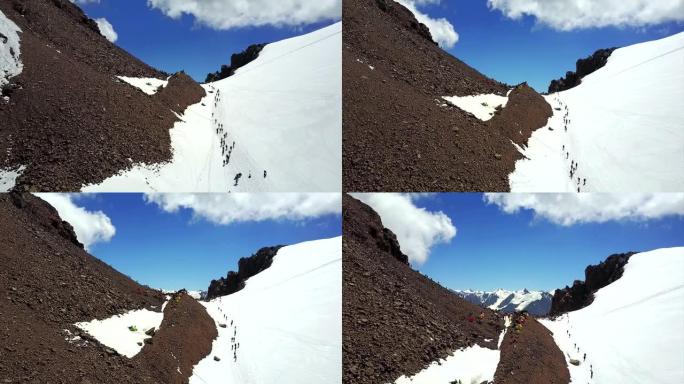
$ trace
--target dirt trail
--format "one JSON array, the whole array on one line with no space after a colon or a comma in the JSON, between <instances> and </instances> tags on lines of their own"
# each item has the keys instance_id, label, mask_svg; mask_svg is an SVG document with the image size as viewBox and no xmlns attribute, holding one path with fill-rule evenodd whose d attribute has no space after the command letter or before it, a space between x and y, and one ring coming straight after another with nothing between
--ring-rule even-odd
<instances>
[{"instance_id":1,"label":"dirt trail","mask_svg":"<svg viewBox=\"0 0 684 384\"><path fill-rule=\"evenodd\" d=\"M179 293L172 297L165 309L164 318L159 330L154 336L151 343L146 344L139 355L134 358L153 376L168 384L185 384L192 374L193 367L211 352L213 341L218 335L214 321L209 315L201 304L185 293Z\"/></svg>"},{"instance_id":2,"label":"dirt trail","mask_svg":"<svg viewBox=\"0 0 684 384\"><path fill-rule=\"evenodd\" d=\"M495 374L494 384L566 384L570 382L570 375L563 354L556 344L549 330L531 316L524 314L515 314L513 318L512 324L504 337L501 347L501 358Z\"/></svg>"}]
</instances>

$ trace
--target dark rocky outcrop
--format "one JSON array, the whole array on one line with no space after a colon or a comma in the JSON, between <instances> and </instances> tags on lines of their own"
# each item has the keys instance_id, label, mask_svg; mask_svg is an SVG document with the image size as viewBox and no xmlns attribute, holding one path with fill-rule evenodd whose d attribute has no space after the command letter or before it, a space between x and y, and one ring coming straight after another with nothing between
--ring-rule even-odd
<instances>
[{"instance_id":1,"label":"dark rocky outcrop","mask_svg":"<svg viewBox=\"0 0 684 384\"><path fill-rule=\"evenodd\" d=\"M78 6L74 5L72 1L66 0L52 0L53 4L58 8L66 12L72 19L81 24L82 24L94 32L100 34L101 32L97 23L92 19L87 16ZM20 2L17 0L13 0L16 4Z\"/></svg>"},{"instance_id":2,"label":"dark rocky outcrop","mask_svg":"<svg viewBox=\"0 0 684 384\"><path fill-rule=\"evenodd\" d=\"M283 245L262 248L258 252L251 256L246 258L241 258L238 263L238 272L230 271L225 278L221 278L217 280L212 280L207 292L206 301L218 297L232 294L244 288L246 280L265 270L271 266L273 258L282 246Z\"/></svg>"},{"instance_id":3,"label":"dark rocky outcrop","mask_svg":"<svg viewBox=\"0 0 684 384\"><path fill-rule=\"evenodd\" d=\"M548 92L551 93L561 92L575 87L580 84L582 79L586 76L605 66L612 53L616 48L611 48L607 49L601 49L597 51L592 55L583 59L579 59L576 64L576 72L568 71L565 77L555 80L553 80L549 86Z\"/></svg>"},{"instance_id":4,"label":"dark rocky outcrop","mask_svg":"<svg viewBox=\"0 0 684 384\"><path fill-rule=\"evenodd\" d=\"M424 24L417 21L412 13L406 8L393 0L375 0L378 7L384 12L390 15L401 24L416 32L420 36L436 46L437 44L433 39L432 35L428 27Z\"/></svg>"},{"instance_id":5,"label":"dark rocky outcrop","mask_svg":"<svg viewBox=\"0 0 684 384\"><path fill-rule=\"evenodd\" d=\"M35 217L40 219L39 221L45 229L55 232L60 236L66 239L80 248L84 248L83 244L78 241L72 225L67 222L62 220L57 211L50 205L39 199L38 199L27 193L22 193L17 191L13 191L9 195L12 202L16 207L31 213Z\"/></svg>"},{"instance_id":6,"label":"dark rocky outcrop","mask_svg":"<svg viewBox=\"0 0 684 384\"><path fill-rule=\"evenodd\" d=\"M183 71L175 74L169 78L167 86L158 91L153 97L157 99L179 114L182 114L188 106L199 103L206 94L205 90Z\"/></svg>"},{"instance_id":7,"label":"dark rocky outcrop","mask_svg":"<svg viewBox=\"0 0 684 384\"><path fill-rule=\"evenodd\" d=\"M206 83L213 82L233 76L238 69L250 63L258 58L260 53L267 44L255 44L249 46L247 49L240 53L234 54L231 57L231 65L222 65L220 70L216 72L208 74L205 81Z\"/></svg>"},{"instance_id":8,"label":"dark rocky outcrop","mask_svg":"<svg viewBox=\"0 0 684 384\"><path fill-rule=\"evenodd\" d=\"M380 216L368 205L361 203L355 203L354 205L358 209L345 209L343 213L345 226L345 236L349 236L362 243L366 243L383 251L388 253L402 263L408 265L408 256L401 251L400 246L395 234L390 230L383 226ZM346 196L345 201L352 201L350 196ZM349 202L348 206L352 205Z\"/></svg>"},{"instance_id":9,"label":"dark rocky outcrop","mask_svg":"<svg viewBox=\"0 0 684 384\"><path fill-rule=\"evenodd\" d=\"M585 281L576 280L571 287L566 286L564 289L559 289L555 291L552 301L550 315L555 316L568 312L578 310L590 305L593 301L595 292L619 279L623 275L624 267L628 262L629 258L636 253L633 252L610 255L606 260L597 265L588 266L585 270Z\"/></svg>"}]
</instances>

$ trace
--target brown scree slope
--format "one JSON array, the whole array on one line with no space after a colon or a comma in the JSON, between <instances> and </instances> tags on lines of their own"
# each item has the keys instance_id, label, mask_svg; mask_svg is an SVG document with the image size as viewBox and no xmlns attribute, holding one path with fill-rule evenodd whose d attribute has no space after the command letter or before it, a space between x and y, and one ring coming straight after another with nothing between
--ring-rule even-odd
<instances>
[{"instance_id":1,"label":"brown scree slope","mask_svg":"<svg viewBox=\"0 0 684 384\"><path fill-rule=\"evenodd\" d=\"M78 242L71 226L63 221L52 207L38 198L28 194L0 194L0 313L3 322L0 328L0 378L6 383L54 383L75 384L98 383L110 384L187 383L193 365L209 353L216 331L214 323L201 305L186 295L180 294L166 306L164 320L159 331L135 358L129 359L118 355L79 331L73 323L102 319L134 309L146 308L158 311L165 298L160 292L138 284L87 253ZM73 343L66 340L66 330L83 338ZM183 374L176 372L178 366Z\"/></svg>"},{"instance_id":2,"label":"brown scree slope","mask_svg":"<svg viewBox=\"0 0 684 384\"><path fill-rule=\"evenodd\" d=\"M486 93L506 94L510 87L486 77L438 47L433 41L427 28L416 21L410 11L392 0L345 0L343 7L343 97L343 171L344 191L509 191L508 176L514 169L514 162L521 157L510 141L524 145L533 130L544 126L552 113L551 108L540 95L524 83L511 92L509 105L489 122L484 122L453 106L442 107L442 96L462 96Z\"/></svg>"},{"instance_id":3,"label":"brown scree slope","mask_svg":"<svg viewBox=\"0 0 684 384\"><path fill-rule=\"evenodd\" d=\"M434 361L446 357L455 350L476 344L495 350L497 337L503 329L502 315L467 302L450 291L412 269L407 263L392 232L384 228L378 215L368 206L346 195L343 204L343 384L372 384L392 382L402 375L413 375Z\"/></svg>"}]
</instances>

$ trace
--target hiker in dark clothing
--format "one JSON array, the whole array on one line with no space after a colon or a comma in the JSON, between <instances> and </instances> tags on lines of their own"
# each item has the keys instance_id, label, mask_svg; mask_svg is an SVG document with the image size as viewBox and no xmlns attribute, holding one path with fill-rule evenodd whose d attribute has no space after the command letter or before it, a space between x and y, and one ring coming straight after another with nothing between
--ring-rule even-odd
<instances>
[{"instance_id":1,"label":"hiker in dark clothing","mask_svg":"<svg viewBox=\"0 0 684 384\"><path fill-rule=\"evenodd\" d=\"M266 178L267 176L267 172L268 171L264 170L263 177Z\"/></svg>"}]
</instances>

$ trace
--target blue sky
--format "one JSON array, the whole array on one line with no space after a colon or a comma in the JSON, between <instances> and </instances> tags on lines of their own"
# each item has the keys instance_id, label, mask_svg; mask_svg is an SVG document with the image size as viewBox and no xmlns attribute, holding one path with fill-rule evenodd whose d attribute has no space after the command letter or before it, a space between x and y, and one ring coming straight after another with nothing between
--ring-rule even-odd
<instances>
[{"instance_id":1,"label":"blue sky","mask_svg":"<svg viewBox=\"0 0 684 384\"><path fill-rule=\"evenodd\" d=\"M118 36L116 44L151 66L170 73L184 70L196 80L203 83L207 74L219 70L222 64L230 64L231 54L240 52L252 44L273 42L310 32L331 24L335 20L327 20L290 26L275 27L271 26L250 26L225 30L213 29L200 22L193 16L185 14L177 19L170 18L157 9L149 8L146 0L99 0L101 1L78 5L93 19L104 18L111 23Z\"/></svg>"},{"instance_id":2,"label":"blue sky","mask_svg":"<svg viewBox=\"0 0 684 384\"><path fill-rule=\"evenodd\" d=\"M497 205L485 203L482 194L470 194L448 193L416 198L411 203L432 213L443 212L458 231L448 243L434 242L428 260L421 265L414 264L414 268L453 289L493 290L499 288L514 290L521 289L550 290L570 285L576 279L583 279L586 266L605 260L611 254L632 251L645 251L663 247L684 246L684 195L679 194L644 197L637 195L605 195L604 198L615 199L610 203L596 198L601 196L564 195L564 202L555 205L541 198L532 203L525 203L531 208L510 214L505 212ZM413 234L425 228L437 228L429 219L405 211L405 224ZM567 220L574 217L576 223L566 225L556 224L546 217L557 213ZM591 222L602 209L604 215L627 215L604 223ZM524 200L526 195L505 195L503 201ZM636 211L644 215L653 215L654 219L635 220ZM402 243L401 230L393 229ZM380 212L386 227L388 216ZM574 207L572 201L579 201Z\"/></svg>"},{"instance_id":3,"label":"blue sky","mask_svg":"<svg viewBox=\"0 0 684 384\"><path fill-rule=\"evenodd\" d=\"M565 75L566 71L575 69L575 60L588 56L597 50L603 48L624 46L660 38L684 31L684 24L669 21L645 27L613 26L598 28L575 29L571 31L559 31L539 23L537 18L527 15L517 20L512 20L499 11L489 9L486 0L442 0L437 4L419 5L419 10L434 19L445 18L453 25L459 36L459 41L448 52L492 78L510 84L516 84L526 81L538 91L546 91L551 80ZM636 3L632 0L626 0L625 3ZM567 0L568 5L576 0ZM507 0L500 0L505 4Z\"/></svg>"},{"instance_id":4,"label":"blue sky","mask_svg":"<svg viewBox=\"0 0 684 384\"><path fill-rule=\"evenodd\" d=\"M294 244L305 241L336 237L341 235L341 217L335 214L322 215L305 220L269 220L258 222L245 222L219 225L202 218L196 218L191 209L181 209L174 213L169 213L161 209L159 205L146 202L141 194L97 194L73 199L76 204L90 211L102 211L116 228L116 233L109 242L100 242L91 246L90 253L141 283L155 288L174 289L206 290L211 280L224 276L230 270L236 270L239 258L251 255L262 247L283 244Z\"/></svg>"}]
</instances>

